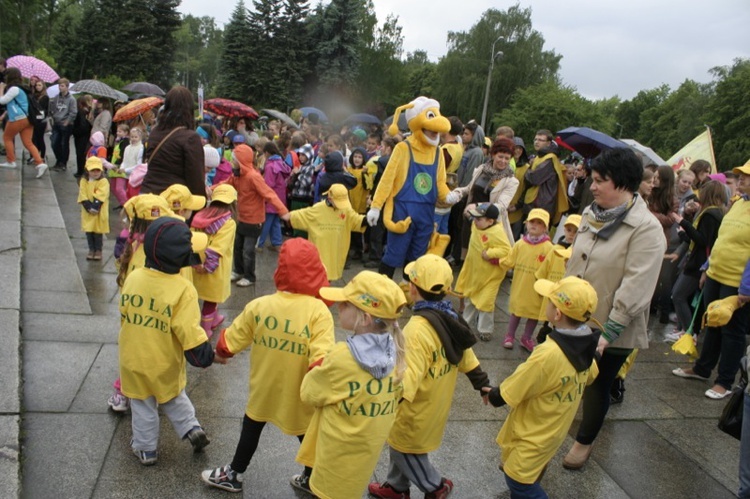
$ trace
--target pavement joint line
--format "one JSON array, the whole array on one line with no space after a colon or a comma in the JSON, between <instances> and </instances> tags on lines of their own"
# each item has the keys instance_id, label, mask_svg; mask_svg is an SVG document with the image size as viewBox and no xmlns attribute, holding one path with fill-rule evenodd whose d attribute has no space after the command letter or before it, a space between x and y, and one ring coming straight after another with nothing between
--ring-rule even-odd
<instances>
[{"instance_id":1,"label":"pavement joint line","mask_svg":"<svg viewBox=\"0 0 750 499\"><path fill-rule=\"evenodd\" d=\"M94 344L99 344L99 348L95 355L94 355L90 365L83 379L86 380L92 372L93 367L102 351L104 344L97 342L90 342ZM71 399L71 401L66 411L67 412L71 412L72 407L73 407L78 396L81 392L86 383L82 382L77 389L75 395Z\"/></svg>"}]
</instances>

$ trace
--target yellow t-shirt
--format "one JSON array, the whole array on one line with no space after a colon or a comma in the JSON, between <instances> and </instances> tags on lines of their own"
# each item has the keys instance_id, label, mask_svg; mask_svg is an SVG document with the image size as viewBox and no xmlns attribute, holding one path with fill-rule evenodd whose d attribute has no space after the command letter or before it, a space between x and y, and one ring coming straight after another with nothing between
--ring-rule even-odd
<instances>
[{"instance_id":1,"label":"yellow t-shirt","mask_svg":"<svg viewBox=\"0 0 750 499\"><path fill-rule=\"evenodd\" d=\"M585 386L592 383L599 373L595 362L585 371L577 372L553 339L549 337L546 342L537 346L527 360L519 366L511 376L504 380L500 387L501 394L511 410L497 437L497 443L501 447L504 473L516 481L526 484L532 484L538 479L544 467L554 455L564 440L580 404Z\"/></svg>"},{"instance_id":2,"label":"yellow t-shirt","mask_svg":"<svg viewBox=\"0 0 750 499\"><path fill-rule=\"evenodd\" d=\"M145 267L145 254L143 242L133 242L134 247L136 248L128 264L128 270L126 274L126 278L136 269ZM193 272L191 267L182 267L179 274L189 282L193 283Z\"/></svg>"},{"instance_id":3,"label":"yellow t-shirt","mask_svg":"<svg viewBox=\"0 0 750 499\"><path fill-rule=\"evenodd\" d=\"M313 407L301 402L299 388L310 364L324 356L334 345L334 327L331 313L322 301L311 296L277 291L275 294L261 297L250 302L224 333L227 347L232 353L238 353L251 345L249 381L250 392L246 409L247 416L257 421L271 422L288 435L300 435L305 433L314 411Z\"/></svg>"},{"instance_id":4,"label":"yellow t-shirt","mask_svg":"<svg viewBox=\"0 0 750 499\"><path fill-rule=\"evenodd\" d=\"M131 272L122 288L119 308L121 315L121 327L119 335L119 359L122 393L129 398L144 400L152 396L160 403L164 403L176 397L186 386L185 358L184 352L207 342L208 338L200 325L200 312L197 294L192 284L177 274L167 274L150 268L142 268Z\"/></svg>"},{"instance_id":5,"label":"yellow t-shirt","mask_svg":"<svg viewBox=\"0 0 750 499\"><path fill-rule=\"evenodd\" d=\"M427 320L419 316L413 316L404 328L403 332L406 340L407 369L403 381L403 401L399 404L395 422L388 439L388 444L399 452L414 454L430 453L440 447L445 426L449 413L458 373L467 373L480 365L472 349L465 350L462 358L458 365L450 364L445 356L441 341Z\"/></svg>"},{"instance_id":6,"label":"yellow t-shirt","mask_svg":"<svg viewBox=\"0 0 750 499\"><path fill-rule=\"evenodd\" d=\"M506 257L512 249L502 224L498 223L484 230L479 230L476 225L472 223L471 234L467 255L456 284L456 291L470 299L473 305L480 311L493 312L499 288L506 274L506 270L501 268L497 265L483 259L482 252L486 250L489 257L493 259L501 259Z\"/></svg>"},{"instance_id":7,"label":"yellow t-shirt","mask_svg":"<svg viewBox=\"0 0 750 499\"><path fill-rule=\"evenodd\" d=\"M461 163L462 155L463 157L464 148L462 144L454 143L449 143L441 146L444 149L450 154L451 158L451 162L445 166L446 170L446 173L456 173Z\"/></svg>"},{"instance_id":8,"label":"yellow t-shirt","mask_svg":"<svg viewBox=\"0 0 750 499\"><path fill-rule=\"evenodd\" d=\"M302 401L317 408L296 457L297 462L315 468L310 483L313 493L322 499L348 499L354 497L361 497L369 482L396 416L396 410L401 394L401 386L393 379L394 371L380 381L360 367L354 359L346 343L340 341L326 356L321 366L313 368L304 378L300 389Z\"/></svg>"},{"instance_id":9,"label":"yellow t-shirt","mask_svg":"<svg viewBox=\"0 0 750 499\"><path fill-rule=\"evenodd\" d=\"M727 286L738 287L745 268L750 257L750 201L740 199L734 203L729 211L723 218L710 257L710 264L706 275L716 281Z\"/></svg>"},{"instance_id":10,"label":"yellow t-shirt","mask_svg":"<svg viewBox=\"0 0 750 499\"><path fill-rule=\"evenodd\" d=\"M363 214L367 212L367 199L369 192L365 186L365 175L367 171L365 168L360 168L348 167L345 169L357 179L357 185L353 188L349 190L349 196L352 207L356 213Z\"/></svg>"},{"instance_id":11,"label":"yellow t-shirt","mask_svg":"<svg viewBox=\"0 0 750 499\"><path fill-rule=\"evenodd\" d=\"M103 234L109 233L109 200L110 188L108 178L101 178L97 180L88 180L82 178L79 185L79 192L77 202L90 201L98 200L102 202L99 213L93 214L87 212L81 205L81 231Z\"/></svg>"},{"instance_id":12,"label":"yellow t-shirt","mask_svg":"<svg viewBox=\"0 0 750 499\"><path fill-rule=\"evenodd\" d=\"M234 244L236 229L236 222L232 219L228 219L216 233L208 235L208 242L207 247L220 255L219 264L213 273L200 273L192 271L192 279L200 299L218 303L222 303L228 299L231 294L230 276L234 251Z\"/></svg>"},{"instance_id":13,"label":"yellow t-shirt","mask_svg":"<svg viewBox=\"0 0 750 499\"><path fill-rule=\"evenodd\" d=\"M350 244L350 232L360 232L364 230L362 223L364 215L357 214L354 210L343 211L327 205L325 201L321 201L310 207L290 212L292 228L308 231L309 240L318 248L321 260L326 268L327 278L331 281L341 278L348 253Z\"/></svg>"},{"instance_id":14,"label":"yellow t-shirt","mask_svg":"<svg viewBox=\"0 0 750 499\"><path fill-rule=\"evenodd\" d=\"M500 266L504 269L513 268L514 270L510 293L509 306L509 312L519 317L537 320L544 319L544 314L540 315L542 303L542 298L533 288L536 278L535 274L543 263L553 246L549 240L536 244L531 244L522 238L514 244L508 257L500 262Z\"/></svg>"}]
</instances>

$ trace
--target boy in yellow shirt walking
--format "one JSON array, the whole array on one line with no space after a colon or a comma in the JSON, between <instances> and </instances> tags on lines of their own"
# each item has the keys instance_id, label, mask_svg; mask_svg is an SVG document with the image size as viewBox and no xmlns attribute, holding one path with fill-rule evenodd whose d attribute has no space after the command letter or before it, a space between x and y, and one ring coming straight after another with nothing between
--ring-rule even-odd
<instances>
[{"instance_id":1,"label":"boy in yellow shirt walking","mask_svg":"<svg viewBox=\"0 0 750 499\"><path fill-rule=\"evenodd\" d=\"M509 405L511 410L497 437L497 442L502 450L502 468L512 499L533 497L542 498L548 497L540 484L547 465L563 442L579 406L585 386L593 382L599 372L594 359L599 336L586 325L597 307L597 293L587 281L571 276L556 282L540 279L533 285L536 292L549 299L545 315L554 328L544 343L537 346L527 360L498 387L482 389L494 407Z\"/></svg>"}]
</instances>

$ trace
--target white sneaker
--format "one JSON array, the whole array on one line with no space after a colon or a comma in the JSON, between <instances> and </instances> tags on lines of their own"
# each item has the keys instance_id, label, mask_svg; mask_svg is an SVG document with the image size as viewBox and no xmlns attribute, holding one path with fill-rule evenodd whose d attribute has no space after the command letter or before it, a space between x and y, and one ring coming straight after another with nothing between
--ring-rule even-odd
<instances>
[{"instance_id":1,"label":"white sneaker","mask_svg":"<svg viewBox=\"0 0 750 499\"><path fill-rule=\"evenodd\" d=\"M44 163L35 166L37 172L36 177L37 179L42 177L47 170L48 169L48 165Z\"/></svg>"},{"instance_id":2,"label":"white sneaker","mask_svg":"<svg viewBox=\"0 0 750 499\"><path fill-rule=\"evenodd\" d=\"M675 331L665 335L665 340L663 340L667 343L674 343L679 340L681 336L686 333L679 331Z\"/></svg>"},{"instance_id":3,"label":"white sneaker","mask_svg":"<svg viewBox=\"0 0 750 499\"><path fill-rule=\"evenodd\" d=\"M234 282L242 278L242 275L232 271L230 275L230 281L233 282Z\"/></svg>"},{"instance_id":4,"label":"white sneaker","mask_svg":"<svg viewBox=\"0 0 750 499\"><path fill-rule=\"evenodd\" d=\"M115 392L108 400L107 402L112 411L117 412L126 412L129 408L129 399L119 392Z\"/></svg>"},{"instance_id":5,"label":"white sneaker","mask_svg":"<svg viewBox=\"0 0 750 499\"><path fill-rule=\"evenodd\" d=\"M246 278L243 278L235 282L235 284L239 287L248 287L252 285L254 283Z\"/></svg>"},{"instance_id":6,"label":"white sneaker","mask_svg":"<svg viewBox=\"0 0 750 499\"><path fill-rule=\"evenodd\" d=\"M16 165L14 161L14 163L6 162L8 161L0 163L0 167L5 168L16 168Z\"/></svg>"}]
</instances>

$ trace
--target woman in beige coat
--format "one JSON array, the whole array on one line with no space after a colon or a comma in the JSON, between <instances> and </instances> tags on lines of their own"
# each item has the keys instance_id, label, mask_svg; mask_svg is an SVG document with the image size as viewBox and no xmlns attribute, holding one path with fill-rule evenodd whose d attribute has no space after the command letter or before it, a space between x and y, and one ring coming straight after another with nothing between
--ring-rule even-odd
<instances>
[{"instance_id":1,"label":"woman in beige coat","mask_svg":"<svg viewBox=\"0 0 750 499\"><path fill-rule=\"evenodd\" d=\"M634 153L628 149L613 149L604 152L592 162L592 193L595 201L582 213L582 220L573 246L572 255L567 265L566 276L575 276L587 280L595 289L599 298L597 309L593 316L603 326L597 349L601 358L598 362L599 374L595 382L585 389L583 399L583 417L573 446L563 460L563 467L570 469L578 469L584 466L590 455L593 442L602 426L610 404L610 391L618 371L632 350L648 348L647 326L650 300L656 285L666 245L662 227L637 192L642 179L643 167Z\"/></svg>"},{"instance_id":2,"label":"woman in beige coat","mask_svg":"<svg viewBox=\"0 0 750 499\"><path fill-rule=\"evenodd\" d=\"M468 212L478 204L489 202L495 204L500 211L498 221L503 227L512 247L514 241L507 210L519 185L519 183L510 167L510 161L513 156L514 144L512 140L503 137L495 140L490 150L490 160L474 170L471 180L467 186L458 188L453 191L462 197L468 195L464 216L469 219ZM469 223L463 226L468 228L468 235L471 231L471 224ZM468 248L468 236L463 247ZM466 249L462 252L465 256Z\"/></svg>"}]
</instances>

